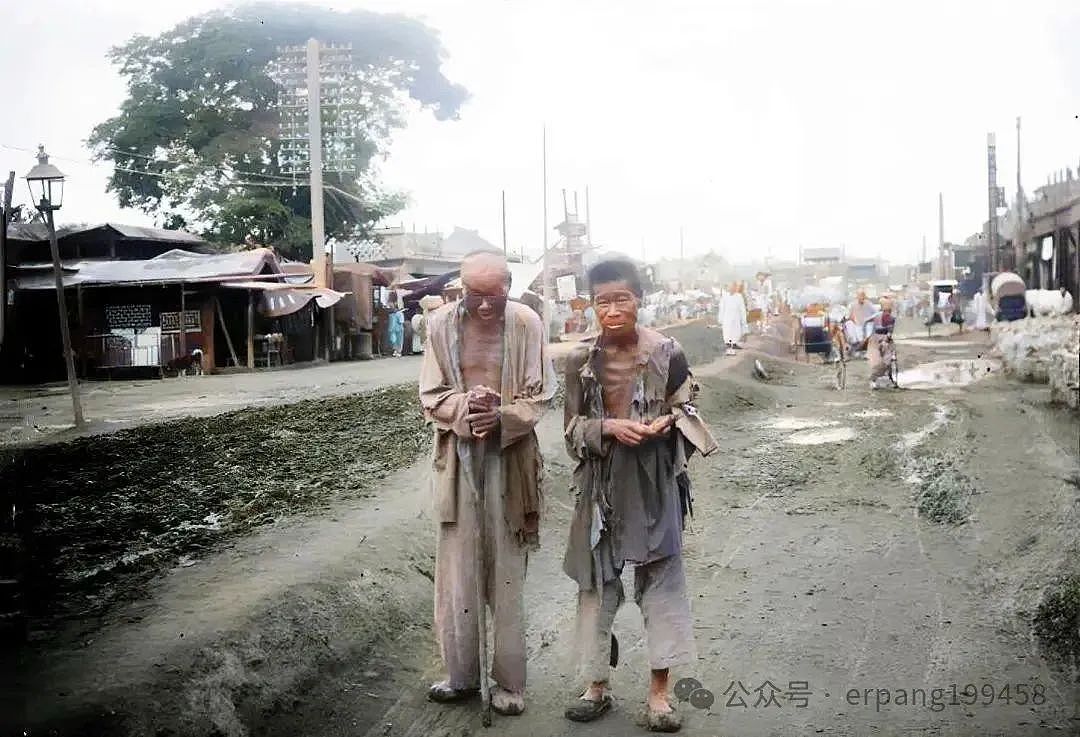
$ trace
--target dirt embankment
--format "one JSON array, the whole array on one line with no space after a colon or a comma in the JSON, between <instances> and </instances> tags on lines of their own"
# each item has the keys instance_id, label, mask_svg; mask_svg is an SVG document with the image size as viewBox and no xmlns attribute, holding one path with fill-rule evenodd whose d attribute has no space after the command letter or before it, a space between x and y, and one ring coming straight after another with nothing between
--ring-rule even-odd
<instances>
[{"instance_id":1,"label":"dirt embankment","mask_svg":"<svg viewBox=\"0 0 1080 737\"><path fill-rule=\"evenodd\" d=\"M139 594L144 583L162 569L185 563L228 540L287 515L321 507L335 499L370 495L385 475L414 461L426 448L429 436L416 405L415 387L403 386L345 398L307 401L287 406L245 410L204 418L184 419L56 445L9 451L0 468L0 489L17 514L19 535L25 547L28 615L38 627L56 616L93 617L115 601Z\"/></svg>"},{"instance_id":2,"label":"dirt embankment","mask_svg":"<svg viewBox=\"0 0 1080 737\"><path fill-rule=\"evenodd\" d=\"M0 469L5 508L15 508L23 585L16 688L4 694L5 711L0 728L47 725L59 734L179 734L238 734L238 720L283 710L275 699L292 690L296 676L342 660L341 648L362 650L370 640L400 637L414 624L398 602L426 597L431 553L420 548L395 557L395 566L365 574L362 566L354 582L310 580L323 570L303 554L321 544L332 561L359 547L361 519L331 527L325 538L293 540L289 550L275 550L314 511L349 513L362 500L375 496L395 469L409 468L429 444L412 384L350 396L173 421L55 445L7 451ZM232 547L235 562L267 560L267 565L230 566L224 559ZM378 609L355 606L370 599Z\"/></svg>"}]
</instances>

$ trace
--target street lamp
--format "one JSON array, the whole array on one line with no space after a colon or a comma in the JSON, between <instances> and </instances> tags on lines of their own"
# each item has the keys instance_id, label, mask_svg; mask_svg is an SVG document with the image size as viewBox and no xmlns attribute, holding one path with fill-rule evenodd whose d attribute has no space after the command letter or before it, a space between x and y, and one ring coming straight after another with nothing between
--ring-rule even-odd
<instances>
[{"instance_id":1,"label":"street lamp","mask_svg":"<svg viewBox=\"0 0 1080 737\"><path fill-rule=\"evenodd\" d=\"M39 145L38 154L38 162L25 177L36 207L45 217L48 228L64 356L68 382L73 404L75 427L80 428L85 425L79 394L78 381L76 377L60 258L53 213L62 206L63 195L64 175L55 165L50 164L43 146Z\"/></svg>"},{"instance_id":2,"label":"street lamp","mask_svg":"<svg viewBox=\"0 0 1080 737\"><path fill-rule=\"evenodd\" d=\"M63 196L64 175L57 167L49 162L43 145L39 145L38 152L38 162L26 176L32 199L41 211L53 211L61 208Z\"/></svg>"}]
</instances>

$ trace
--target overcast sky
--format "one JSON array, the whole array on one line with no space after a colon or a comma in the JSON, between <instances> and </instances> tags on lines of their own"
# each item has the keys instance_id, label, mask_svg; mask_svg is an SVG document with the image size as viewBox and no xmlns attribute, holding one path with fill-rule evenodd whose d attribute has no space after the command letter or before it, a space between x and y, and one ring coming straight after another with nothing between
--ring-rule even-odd
<instances>
[{"instance_id":1,"label":"overcast sky","mask_svg":"<svg viewBox=\"0 0 1080 737\"><path fill-rule=\"evenodd\" d=\"M986 216L986 133L997 132L999 183L1016 190L1016 116L1023 116L1023 179L1030 192L1052 172L1080 161L1080 1L1062 0L1015 2L784 1L558 0L326 0L325 5L414 13L439 31L448 54L446 73L473 94L457 122L439 122L419 112L398 135L383 170L386 181L411 193L411 206L395 220L422 229L476 228L493 243L501 243L500 191L506 189L510 248L539 249L542 233L541 130L548 125L549 226L562 219L562 189L590 192L594 242L629 254L677 255L681 224L688 255L714 249L739 262L767 255L792 258L800 247L845 245L850 253L903 262L917 257L924 234L931 249L937 244L937 192L945 193L945 238L959 241L979 229ZM160 33L189 16L227 3L204 0L170 3L141 0L43 0L6 7L8 29L0 47L8 104L0 121L0 168L24 175L34 161L28 150L44 142L70 178L61 221L153 222L139 211L122 211L105 191L106 168L88 166L84 141L95 124L115 114L126 90L105 52L135 33ZM26 198L25 182L18 182L16 202Z\"/></svg>"}]
</instances>

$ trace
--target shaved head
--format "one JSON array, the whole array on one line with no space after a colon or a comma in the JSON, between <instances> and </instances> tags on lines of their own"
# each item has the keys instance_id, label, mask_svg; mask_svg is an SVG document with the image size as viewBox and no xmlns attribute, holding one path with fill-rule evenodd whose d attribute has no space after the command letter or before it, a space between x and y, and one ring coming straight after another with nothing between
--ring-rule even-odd
<instances>
[{"instance_id":1,"label":"shaved head","mask_svg":"<svg viewBox=\"0 0 1080 737\"><path fill-rule=\"evenodd\" d=\"M465 256L462 262L461 271L462 282L466 287L475 289L479 286L478 282L482 282L485 286L493 281L499 282L504 286L509 286L510 280L510 272L506 258L501 252L485 250L470 253Z\"/></svg>"},{"instance_id":2,"label":"shaved head","mask_svg":"<svg viewBox=\"0 0 1080 737\"><path fill-rule=\"evenodd\" d=\"M466 307L470 314L485 322L503 318L511 279L508 265L505 257L502 253L493 251L480 251L467 254L462 261L461 278L464 289Z\"/></svg>"}]
</instances>

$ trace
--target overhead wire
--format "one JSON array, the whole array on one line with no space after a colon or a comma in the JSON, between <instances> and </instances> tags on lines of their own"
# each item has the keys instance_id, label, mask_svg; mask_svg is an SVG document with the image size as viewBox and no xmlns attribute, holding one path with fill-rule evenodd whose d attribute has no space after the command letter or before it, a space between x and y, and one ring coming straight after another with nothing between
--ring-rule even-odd
<instances>
[{"instance_id":1,"label":"overhead wire","mask_svg":"<svg viewBox=\"0 0 1080 737\"><path fill-rule=\"evenodd\" d=\"M234 180L229 182L227 186L261 186L286 188L308 186L307 182L301 179L294 179L275 175L224 168L216 168L208 166L197 170L202 173L238 174L246 176L264 177L270 181L263 182L244 180ZM166 178L169 174L120 166L115 163L108 163L91 159L81 159L55 154L49 154L50 158L93 167L107 167L113 170L159 178ZM186 165L182 162L174 162L120 151L125 155L130 155L151 160L157 163L169 164L177 166ZM35 154L37 150L6 144L0 144L0 148Z\"/></svg>"},{"instance_id":2,"label":"overhead wire","mask_svg":"<svg viewBox=\"0 0 1080 737\"><path fill-rule=\"evenodd\" d=\"M114 163L110 164L90 159L79 159L61 155L49 154L50 158L66 161L85 166L96 167L107 167L113 170L163 179L168 177L168 174L119 166ZM264 175L254 174L256 176L263 176L275 178L284 181L273 181L259 182L243 180L233 180L222 186L240 186L282 188L298 188L311 186L309 182L302 179L293 180L273 175ZM364 200L359 196L335 186L324 184L323 189L337 194L342 197L364 205ZM0 148L35 154L38 150L0 143ZM203 172L232 173L240 174L245 172L235 170L227 172L220 169L206 168ZM149 158L144 155L137 155L143 158Z\"/></svg>"}]
</instances>

